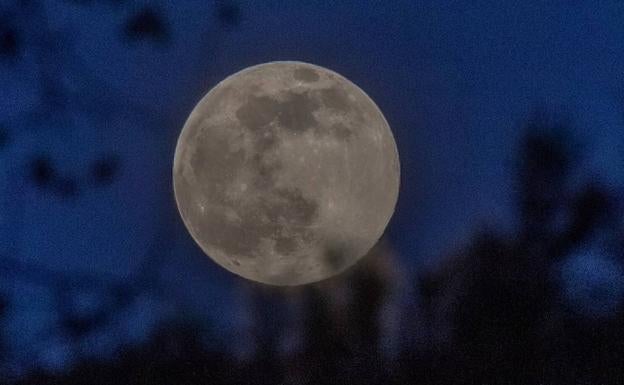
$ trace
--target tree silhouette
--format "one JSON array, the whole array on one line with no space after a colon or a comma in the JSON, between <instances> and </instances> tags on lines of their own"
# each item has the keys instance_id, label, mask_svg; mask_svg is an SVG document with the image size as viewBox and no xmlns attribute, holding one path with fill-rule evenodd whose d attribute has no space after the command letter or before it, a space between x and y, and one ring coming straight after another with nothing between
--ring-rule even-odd
<instances>
[{"instance_id":1,"label":"tree silhouette","mask_svg":"<svg viewBox=\"0 0 624 385\"><path fill-rule=\"evenodd\" d=\"M347 362L349 348L344 333L349 331L339 329L333 320L327 296L317 288L307 288L304 292L304 317L303 330L304 352L303 360L305 368L302 372L308 374L306 384L329 384L344 378L344 368ZM348 323L345 327L349 327Z\"/></svg>"},{"instance_id":2,"label":"tree silhouette","mask_svg":"<svg viewBox=\"0 0 624 385\"><path fill-rule=\"evenodd\" d=\"M570 173L574 171L578 154L574 154L574 149L570 139L566 132L565 124L551 121L543 115L538 115L531 119L525 129L526 133L521 142L517 162L517 193L516 197L521 224L521 235L526 238L528 242L541 242L552 238L558 230L557 226L561 216L561 211L566 201Z\"/></svg>"},{"instance_id":3,"label":"tree silhouette","mask_svg":"<svg viewBox=\"0 0 624 385\"><path fill-rule=\"evenodd\" d=\"M342 275L316 284L304 289L301 300L303 304L303 351L300 359L301 373L305 373L304 380L311 384L326 384L355 382L363 384L385 383L389 381L387 364L381 348L382 312L393 284L384 265L377 260L390 257L387 245L383 242L372 250L363 260Z\"/></svg>"},{"instance_id":4,"label":"tree silhouette","mask_svg":"<svg viewBox=\"0 0 624 385\"><path fill-rule=\"evenodd\" d=\"M253 337L254 351L254 356L249 367L250 375L244 382L259 384L271 384L283 382L284 369L280 354L280 347L285 327L285 320L287 316L284 300L286 292L279 288L273 288L260 285L254 285L251 289L251 316L254 323Z\"/></svg>"},{"instance_id":5,"label":"tree silhouette","mask_svg":"<svg viewBox=\"0 0 624 385\"><path fill-rule=\"evenodd\" d=\"M426 313L449 319L452 326L449 348L438 352L438 359L433 378L443 383L459 382L520 384L535 383L578 383L578 378L600 383L616 383L621 374L612 357L605 357L605 350L598 347L610 338L621 336L621 325L611 331L601 322L582 320L568 312L563 304L557 272L561 261L573 251L588 243L598 234L618 233L621 228L614 197L609 190L594 180L582 181L578 162L581 155L569 135L566 122L556 122L540 117L530 120L519 148L516 166L516 197L519 226L517 234L505 234L487 229L481 231L450 261L443 264L443 270L422 277L420 288ZM622 351L611 343L614 353ZM588 356L601 358L587 361ZM596 334L596 328L606 328Z\"/></svg>"},{"instance_id":6,"label":"tree silhouette","mask_svg":"<svg viewBox=\"0 0 624 385\"><path fill-rule=\"evenodd\" d=\"M173 384L190 385L200 383L208 383L217 385L234 384L239 383L237 375L230 370L236 365L217 345L210 350L200 337L202 328L191 323L174 323L164 325L144 344L123 349L113 361L88 360L83 361L67 372L59 375L52 375L43 372L35 373L19 382L22 385L74 384L79 385L103 385L112 383L133 385L146 384Z\"/></svg>"},{"instance_id":7,"label":"tree silhouette","mask_svg":"<svg viewBox=\"0 0 624 385\"><path fill-rule=\"evenodd\" d=\"M110 337L123 346L125 336L117 335L116 326L124 313L130 311L139 297L148 296L175 308L175 302L160 280L165 252L171 249L171 221L167 213L158 213L157 220L163 223L150 248L135 258L140 259L137 270L128 272L123 279L112 275L71 272L62 273L24 260L13 239L19 239L30 220L23 215L23 188L32 186L40 193L76 204L84 194L97 189L104 190L115 183L124 172L126 164L119 152L109 150L85 161L82 171L74 173L65 171L62 157L68 154L45 148L26 156L25 161L8 160L5 164L14 165L9 174L15 178L4 183L11 186L7 212L3 217L11 231L7 249L0 252L0 270L2 283L19 290L20 286L32 284L45 288L55 305L52 311L54 322L41 336L43 340L55 337L61 338L73 347L72 355L82 368L67 377L43 372L28 378L27 383L112 383L116 377L123 383L146 383L139 378L131 379L123 376L116 363L87 361L78 348L89 336L102 330L111 330ZM165 124L154 119L148 108L121 99L111 86L99 78L97 71L89 67L75 44L80 36L74 32L71 22L63 25L52 13L64 6L98 10L101 6L113 9L108 23L118 28L119 33L108 37L113 40L123 39L131 50L141 44L153 42L166 49L166 44L175 33L164 11L155 5L147 4L137 8L133 3L123 0L67 0L51 6L42 0L10 0L0 5L0 63L3 71L14 71L20 78L25 70L35 83L38 95L24 106L24 110L3 118L0 124L0 152L11 146L23 145L40 134L58 130L58 134L96 129L89 122L104 122L106 127L128 117L139 123L132 128L144 129L146 136L158 132ZM191 328L182 333L178 327L173 327L135 350L127 354L135 354L134 364L140 367L140 356L150 360L151 349L161 349L156 341L175 340L188 347L188 354L192 354L200 343L199 328ZM214 4L214 25L235 26L242 16L241 8L233 2ZM192 361L185 354L172 365L181 371L199 371L200 366L216 369L211 363ZM87 311L78 312L77 297L86 292L93 293L95 305ZM209 355L215 363L228 359L224 353L204 352L200 355L204 360ZM0 353L0 369L11 364L14 357ZM158 359L168 365L170 357ZM96 375L85 375L89 367Z\"/></svg>"}]
</instances>

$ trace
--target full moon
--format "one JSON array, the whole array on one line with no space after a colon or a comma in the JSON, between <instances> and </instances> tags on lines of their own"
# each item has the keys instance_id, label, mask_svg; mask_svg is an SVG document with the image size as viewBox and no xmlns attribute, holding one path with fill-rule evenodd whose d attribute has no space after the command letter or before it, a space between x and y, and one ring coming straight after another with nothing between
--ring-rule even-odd
<instances>
[{"instance_id":1,"label":"full moon","mask_svg":"<svg viewBox=\"0 0 624 385\"><path fill-rule=\"evenodd\" d=\"M173 163L173 180L175 197L182 220L193 238L205 253L222 267L242 277L267 284L292 286L314 282L336 275L354 264L372 248L382 235L394 211L399 191L400 169L397 148L389 125L378 107L359 87L335 72L319 66L301 62L281 61L252 66L227 77L206 94L191 112L178 139Z\"/></svg>"}]
</instances>

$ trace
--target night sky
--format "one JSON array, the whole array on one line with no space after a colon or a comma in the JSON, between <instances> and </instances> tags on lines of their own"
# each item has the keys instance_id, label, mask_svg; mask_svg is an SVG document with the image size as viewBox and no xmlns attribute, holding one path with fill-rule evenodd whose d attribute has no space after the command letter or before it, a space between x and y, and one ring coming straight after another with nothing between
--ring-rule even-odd
<instances>
[{"instance_id":1,"label":"night sky","mask_svg":"<svg viewBox=\"0 0 624 385\"><path fill-rule=\"evenodd\" d=\"M30 1L3 1L0 7L0 172L1 178L0 255L7 258L3 265L0 287L17 305L8 313L7 327L16 373L36 365L58 370L72 361L62 338L48 331L55 329L58 289L50 280L93 280L94 284L75 283L77 308L87 311L102 301L97 285L148 285L155 278L168 298L191 318L211 320L228 336L247 320L236 311L242 280L222 270L202 254L182 225L174 204L171 171L176 138L195 103L221 79L248 66L275 60L300 60L331 68L360 86L381 108L393 131L400 154L402 178L398 205L386 235L408 277L457 249L481 225L512 231L513 158L526 121L538 111L566 119L585 154L582 178L597 178L616 191L624 176L624 2L618 1L308 1L212 1L140 2L112 1ZM116 339L110 339L110 327L84 344L84 355L109 355L117 344L142 340L157 322L172 315L171 307L151 294L139 294L115 327ZM602 312L618 305L624 291L622 268L609 261L595 262L580 250L563 269L567 282L603 281L615 288L613 301L587 311ZM582 285L570 284L568 291L574 299L583 298Z\"/></svg>"}]
</instances>

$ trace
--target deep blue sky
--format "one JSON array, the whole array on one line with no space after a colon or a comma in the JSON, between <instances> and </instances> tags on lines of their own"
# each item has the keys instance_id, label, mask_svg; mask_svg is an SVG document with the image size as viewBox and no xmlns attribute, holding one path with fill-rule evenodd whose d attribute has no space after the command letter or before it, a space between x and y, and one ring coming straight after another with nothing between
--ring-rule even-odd
<instances>
[{"instance_id":1,"label":"deep blue sky","mask_svg":"<svg viewBox=\"0 0 624 385\"><path fill-rule=\"evenodd\" d=\"M11 18L24 43L23 52L0 67L0 112L11 139L0 154L0 174L7 182L0 187L2 206L0 249L20 260L57 271L133 279L150 245L163 263L163 279L175 300L189 310L231 323L231 305L238 281L205 259L182 226L173 206L170 171L175 141L190 110L204 93L226 76L250 65L276 60L300 60L322 65L341 73L364 89L382 109L395 134L402 166L402 184L397 212L387 232L409 273L456 247L481 224L511 227L512 159L524 120L540 107L572 119L574 132L588 150L587 169L615 185L621 181L624 168L624 111L624 3L620 1L308 1L239 1L240 21L231 25L215 17L215 3L203 1L157 2L150 6L161 16L167 32L162 42L143 40L129 43L123 36L123 24L144 5L111 6L104 1L85 6L62 1L44 3L43 19ZM4 289L19 297L23 307L12 312L14 344L30 355L32 342L54 319L49 290L43 285L7 280ZM36 154L47 154L63 176L77 181L79 194L70 200L42 190L25 178L26 166ZM79 95L66 114L53 112L36 118L31 112L44 109L39 98L43 76L51 77ZM91 162L113 153L119 160L119 177L107 188L90 187L87 175ZM50 53L36 48L49 31L54 32Z\"/></svg>"}]
</instances>

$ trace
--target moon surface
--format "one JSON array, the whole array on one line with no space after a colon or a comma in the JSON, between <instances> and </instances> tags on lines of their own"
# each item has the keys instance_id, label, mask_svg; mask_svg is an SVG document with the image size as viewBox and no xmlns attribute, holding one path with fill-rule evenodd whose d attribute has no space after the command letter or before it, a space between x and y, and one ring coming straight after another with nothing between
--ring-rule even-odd
<instances>
[{"instance_id":1,"label":"moon surface","mask_svg":"<svg viewBox=\"0 0 624 385\"><path fill-rule=\"evenodd\" d=\"M342 272L362 258L381 237L394 211L399 191L400 167L396 144L389 126L379 108L359 87L337 73L319 66L301 62L281 61L253 66L227 77L203 97L189 116L178 139L174 158L173 175L175 198L183 221L193 238L205 253L224 268L247 279L273 285L298 285L318 281Z\"/></svg>"}]
</instances>

